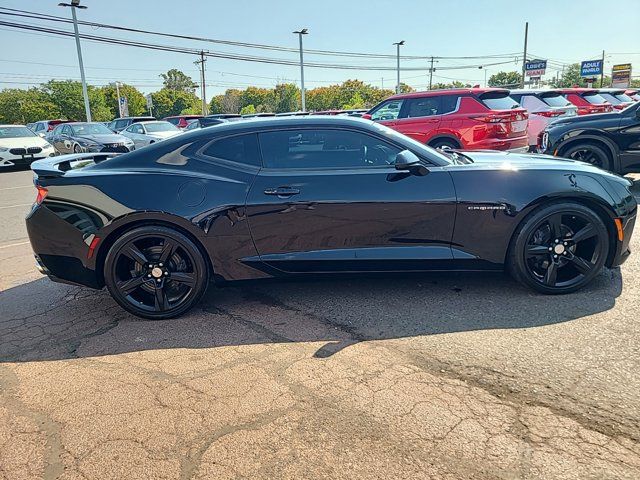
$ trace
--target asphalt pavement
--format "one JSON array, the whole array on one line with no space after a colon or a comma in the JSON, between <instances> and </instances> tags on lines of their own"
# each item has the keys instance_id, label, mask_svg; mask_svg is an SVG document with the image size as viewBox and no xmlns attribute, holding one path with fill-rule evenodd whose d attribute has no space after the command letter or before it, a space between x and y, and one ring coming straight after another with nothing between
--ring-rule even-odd
<instances>
[{"instance_id":1,"label":"asphalt pavement","mask_svg":"<svg viewBox=\"0 0 640 480\"><path fill-rule=\"evenodd\" d=\"M461 274L267 283L210 289L202 303L184 318L167 321L144 321L124 313L105 292L53 283L36 272L23 220L35 196L30 172L2 172L0 182L0 479L174 479L235 478L632 479L640 479L640 257L635 253L622 268L604 271L586 290L570 295L548 297L531 292L502 274ZM640 232L636 232L631 248L640 252Z\"/></svg>"}]
</instances>

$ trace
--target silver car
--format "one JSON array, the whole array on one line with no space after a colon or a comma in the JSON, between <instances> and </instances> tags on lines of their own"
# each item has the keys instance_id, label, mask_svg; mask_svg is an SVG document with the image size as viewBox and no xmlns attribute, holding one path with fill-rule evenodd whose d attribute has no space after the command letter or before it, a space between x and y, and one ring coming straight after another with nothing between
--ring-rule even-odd
<instances>
[{"instance_id":1,"label":"silver car","mask_svg":"<svg viewBox=\"0 0 640 480\"><path fill-rule=\"evenodd\" d=\"M130 124L130 126L120 132L120 134L133 140L136 148L139 148L183 133L182 131L171 123L164 121L148 121Z\"/></svg>"}]
</instances>

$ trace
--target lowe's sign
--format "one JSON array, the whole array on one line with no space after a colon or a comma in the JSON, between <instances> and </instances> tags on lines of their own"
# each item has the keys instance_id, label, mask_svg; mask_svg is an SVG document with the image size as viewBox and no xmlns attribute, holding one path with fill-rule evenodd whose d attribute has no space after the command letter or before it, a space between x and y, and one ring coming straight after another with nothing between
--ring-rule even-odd
<instances>
[{"instance_id":1,"label":"lowe's sign","mask_svg":"<svg viewBox=\"0 0 640 480\"><path fill-rule=\"evenodd\" d=\"M581 66L580 75L582 77L595 77L601 75L603 71L603 60L591 60L589 61L585 61L581 62Z\"/></svg>"},{"instance_id":2,"label":"lowe's sign","mask_svg":"<svg viewBox=\"0 0 640 480\"><path fill-rule=\"evenodd\" d=\"M528 77L540 77L545 74L547 64L547 60L534 60L525 63L525 75Z\"/></svg>"}]
</instances>

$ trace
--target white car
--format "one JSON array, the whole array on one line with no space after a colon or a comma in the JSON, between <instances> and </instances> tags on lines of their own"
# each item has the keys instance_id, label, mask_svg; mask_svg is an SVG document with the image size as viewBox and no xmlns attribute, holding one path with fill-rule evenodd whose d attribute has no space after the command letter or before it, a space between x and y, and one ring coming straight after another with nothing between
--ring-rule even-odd
<instances>
[{"instance_id":1,"label":"white car","mask_svg":"<svg viewBox=\"0 0 640 480\"><path fill-rule=\"evenodd\" d=\"M164 121L147 121L143 122L136 122L120 132L120 134L133 140L136 148L138 148L181 134L182 130L168 122Z\"/></svg>"},{"instance_id":2,"label":"white car","mask_svg":"<svg viewBox=\"0 0 640 480\"><path fill-rule=\"evenodd\" d=\"M19 125L0 125L0 168L21 165L29 166L35 160L56 155L52 145L25 126Z\"/></svg>"},{"instance_id":3,"label":"white car","mask_svg":"<svg viewBox=\"0 0 640 480\"><path fill-rule=\"evenodd\" d=\"M548 89L549 90L535 90L519 89L510 91L510 96L529 112L529 120L527 131L530 148L536 148L539 133L550 123L559 118L577 116L577 107L567 100L560 91Z\"/></svg>"}]
</instances>

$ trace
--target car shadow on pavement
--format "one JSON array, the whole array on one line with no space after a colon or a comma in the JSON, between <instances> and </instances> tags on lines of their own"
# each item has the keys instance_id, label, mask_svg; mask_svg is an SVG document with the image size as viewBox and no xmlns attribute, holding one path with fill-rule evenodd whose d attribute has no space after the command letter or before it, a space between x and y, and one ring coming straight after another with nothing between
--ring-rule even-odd
<instances>
[{"instance_id":1,"label":"car shadow on pavement","mask_svg":"<svg viewBox=\"0 0 640 480\"><path fill-rule=\"evenodd\" d=\"M184 317L163 321L148 321L136 318L121 310L106 292L58 284L42 279L0 292L0 361L21 362L89 357L159 349L193 349L289 342L320 342L315 357L327 357L357 342L491 329L522 329L572 321L613 308L623 286L620 269L605 269L590 285L578 293L558 296L541 295L522 287L503 274L439 274L410 277L360 278L251 284L216 288L212 286L200 304Z\"/></svg>"}]
</instances>

